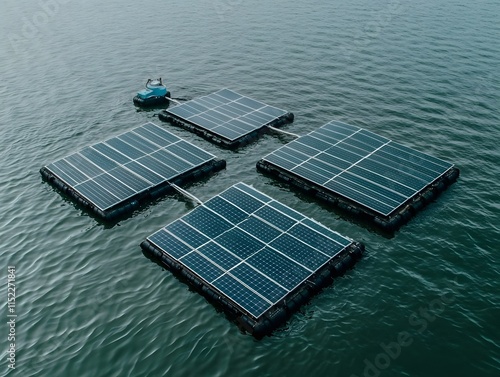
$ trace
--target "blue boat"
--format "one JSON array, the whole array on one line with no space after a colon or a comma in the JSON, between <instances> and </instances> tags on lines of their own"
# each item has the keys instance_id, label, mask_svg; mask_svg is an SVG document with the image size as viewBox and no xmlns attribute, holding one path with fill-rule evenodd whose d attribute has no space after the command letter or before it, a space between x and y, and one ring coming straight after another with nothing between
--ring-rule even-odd
<instances>
[{"instance_id":1,"label":"blue boat","mask_svg":"<svg viewBox=\"0 0 500 377\"><path fill-rule=\"evenodd\" d=\"M161 78L157 79L148 79L146 84L146 88L138 92L137 94L133 99L134 105L141 107L152 107L157 106L168 105L171 94L163 83Z\"/></svg>"}]
</instances>

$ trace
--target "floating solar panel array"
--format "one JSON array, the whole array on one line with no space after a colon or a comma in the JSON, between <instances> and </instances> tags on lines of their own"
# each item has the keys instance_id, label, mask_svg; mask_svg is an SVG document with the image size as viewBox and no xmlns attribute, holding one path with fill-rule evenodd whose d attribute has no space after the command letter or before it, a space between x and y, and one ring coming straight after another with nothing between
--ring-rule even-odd
<instances>
[{"instance_id":1,"label":"floating solar panel array","mask_svg":"<svg viewBox=\"0 0 500 377\"><path fill-rule=\"evenodd\" d=\"M279 177L287 180L306 190L314 189L317 195L357 214L363 213L387 230L394 230L408 220L414 212L422 207L424 203L433 200L436 194L455 181L458 176L458 170L452 164L400 144L364 129L337 121L333 121L312 132L293 141L264 157L257 165L259 169L276 174ZM412 207L402 208L410 203Z\"/></svg>"},{"instance_id":2,"label":"floating solar panel array","mask_svg":"<svg viewBox=\"0 0 500 377\"><path fill-rule=\"evenodd\" d=\"M324 285L334 272L340 260L348 257L351 262L362 253L363 246L348 239L247 185L238 183L148 237L140 246L160 259L171 269L179 272L207 295L228 308L237 316L246 329L255 335L263 335L282 323L293 306L298 306L311 296L311 292Z\"/></svg>"},{"instance_id":3,"label":"floating solar panel array","mask_svg":"<svg viewBox=\"0 0 500 377\"><path fill-rule=\"evenodd\" d=\"M225 161L216 161L215 156L163 129L152 123L148 123L117 136L90 146L41 168L42 176L62 191L75 199L81 204L89 208L96 214L105 219L110 220L135 209L146 200L158 197L170 189L170 183L181 183L192 178L195 172L203 171L207 173L225 167Z\"/></svg>"},{"instance_id":4,"label":"floating solar panel array","mask_svg":"<svg viewBox=\"0 0 500 377\"><path fill-rule=\"evenodd\" d=\"M256 138L257 134L266 126L279 126L284 123L293 121L293 114L242 95L228 89L223 89L214 93L194 99L168 109L159 114L159 118L191 130L221 145L232 148L245 144Z\"/></svg>"}]
</instances>

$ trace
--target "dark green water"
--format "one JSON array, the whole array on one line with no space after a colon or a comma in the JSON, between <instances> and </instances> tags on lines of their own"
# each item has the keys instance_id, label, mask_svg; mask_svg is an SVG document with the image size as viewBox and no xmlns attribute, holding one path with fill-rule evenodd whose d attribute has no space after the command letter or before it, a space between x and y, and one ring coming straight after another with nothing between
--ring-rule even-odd
<instances>
[{"instance_id":1,"label":"dark green water","mask_svg":"<svg viewBox=\"0 0 500 377\"><path fill-rule=\"evenodd\" d=\"M1 278L0 375L17 376L419 376L500 376L500 291L499 287L500 167L500 5L499 1L429 0L354 1L324 0L300 1L227 0L179 1L48 1L4 0L0 6L0 164L0 274ZM227 169L208 180L188 189L203 201L241 180L336 230L367 245L366 255L354 268L309 303L273 336L257 341L242 332L196 293L144 257L138 243L158 228L188 212L193 206L178 196L168 196L113 227L105 227L56 193L39 175L39 167L83 147L151 120L159 124L154 112L137 112L131 99L148 77L164 76L175 97L193 98L226 87L296 113L296 121L286 129L303 134L333 119L349 122L456 164L462 170L459 181L390 239L343 218L337 213L255 172L257 159L282 145L287 140L269 135L237 152L224 151L185 131L162 124L170 130L228 161ZM8 370L7 268L10 264L16 267L16 370Z\"/></svg>"}]
</instances>

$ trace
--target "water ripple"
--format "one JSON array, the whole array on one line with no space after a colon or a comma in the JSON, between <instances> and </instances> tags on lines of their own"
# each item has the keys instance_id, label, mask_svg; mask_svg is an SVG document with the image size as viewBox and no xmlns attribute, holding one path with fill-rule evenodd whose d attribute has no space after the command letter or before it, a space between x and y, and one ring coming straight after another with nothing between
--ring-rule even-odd
<instances>
[{"instance_id":1,"label":"water ripple","mask_svg":"<svg viewBox=\"0 0 500 377\"><path fill-rule=\"evenodd\" d=\"M496 256L500 217L498 150L500 84L498 2L432 1L422 0L377 3L364 0L295 2L253 0L248 2L219 0L198 2L197 6L178 0L153 5L129 2L60 2L60 7L28 38L23 35L23 26L44 10L40 6L7 0L3 7L1 27L7 37L0 41L2 65L0 149L1 266L16 265L18 290L18 370L10 374L3 363L0 375L16 376L303 376L363 376L366 361L375 363L385 344L396 341L400 332L409 332L414 340L383 372L387 375L498 375L500 369L498 327L498 277L500 269ZM188 189L204 201L241 179L328 226L368 245L366 255L358 264L312 300L272 336L258 341L243 333L220 312L168 272L144 258L138 244L153 231L188 212L193 206L176 195L160 199L113 227L104 226L40 180L39 168L76 150L150 120L158 123L155 112L135 111L130 99L147 78L160 75L168 82L175 97L194 98L225 86L295 113L295 122L286 129L302 135L333 119L350 122L456 164L462 170L459 181L389 240L345 218L322 204L256 172L255 161L285 143L288 139L269 135L237 152L225 151L182 129L170 130L228 161L228 168L204 182L191 185ZM431 320L421 317L420 310L437 304L444 293L451 299ZM15 46L9 42L13 32L21 38Z\"/></svg>"}]
</instances>

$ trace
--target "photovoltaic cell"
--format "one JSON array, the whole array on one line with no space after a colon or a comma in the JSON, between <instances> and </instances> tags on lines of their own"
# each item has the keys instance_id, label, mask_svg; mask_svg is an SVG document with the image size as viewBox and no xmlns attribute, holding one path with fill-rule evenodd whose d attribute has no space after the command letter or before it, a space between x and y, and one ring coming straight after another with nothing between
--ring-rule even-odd
<instances>
[{"instance_id":1,"label":"photovoltaic cell","mask_svg":"<svg viewBox=\"0 0 500 377\"><path fill-rule=\"evenodd\" d=\"M207 259L197 252L191 252L180 259L181 262L206 281L211 282L219 277L224 274L224 271L219 268Z\"/></svg>"},{"instance_id":2,"label":"photovoltaic cell","mask_svg":"<svg viewBox=\"0 0 500 377\"><path fill-rule=\"evenodd\" d=\"M206 207L212 210L230 222L236 224L246 219L248 215L243 211L237 207L221 197L217 196L204 203Z\"/></svg>"},{"instance_id":3,"label":"photovoltaic cell","mask_svg":"<svg viewBox=\"0 0 500 377\"><path fill-rule=\"evenodd\" d=\"M222 197L241 210L249 214L257 210L262 207L262 202L254 196L246 194L242 190L232 187L221 194L220 197Z\"/></svg>"},{"instance_id":4,"label":"photovoltaic cell","mask_svg":"<svg viewBox=\"0 0 500 377\"><path fill-rule=\"evenodd\" d=\"M87 176L91 178L99 175L103 173L104 171L84 157L80 153L76 153L66 157L66 161L82 172Z\"/></svg>"},{"instance_id":5,"label":"photovoltaic cell","mask_svg":"<svg viewBox=\"0 0 500 377\"><path fill-rule=\"evenodd\" d=\"M239 227L247 232L251 235L262 240L262 241L266 243L270 242L281 234L280 230L277 229L271 226L267 223L259 219L252 215L246 220L239 224Z\"/></svg>"},{"instance_id":6,"label":"photovoltaic cell","mask_svg":"<svg viewBox=\"0 0 500 377\"><path fill-rule=\"evenodd\" d=\"M128 170L121 166L119 166L109 171L110 176L111 175L119 181L122 182L132 189L135 192L140 192L146 189L152 185L148 182L134 174L130 174L130 170Z\"/></svg>"},{"instance_id":7,"label":"photovoltaic cell","mask_svg":"<svg viewBox=\"0 0 500 377\"><path fill-rule=\"evenodd\" d=\"M275 209L291 218L296 220L297 221L301 221L305 219L307 219L303 215L296 211L276 201L269 202L269 206Z\"/></svg>"},{"instance_id":8,"label":"photovoltaic cell","mask_svg":"<svg viewBox=\"0 0 500 377\"><path fill-rule=\"evenodd\" d=\"M75 190L78 194L101 210L105 211L142 192L154 187L213 160L215 156L185 141L152 123L148 123L130 131L96 144L90 146L44 167L62 181Z\"/></svg>"},{"instance_id":9,"label":"photovoltaic cell","mask_svg":"<svg viewBox=\"0 0 500 377\"><path fill-rule=\"evenodd\" d=\"M97 143L99 144L96 144L91 147L99 152L103 155L116 162L119 164L124 164L131 161L131 159L124 154L106 144L102 143Z\"/></svg>"},{"instance_id":10,"label":"photovoltaic cell","mask_svg":"<svg viewBox=\"0 0 500 377\"><path fill-rule=\"evenodd\" d=\"M308 218L281 203L245 184L237 183L148 238L150 242L172 259L183 265L217 292L256 319L282 300L329 261L351 245L352 241Z\"/></svg>"},{"instance_id":11,"label":"photovoltaic cell","mask_svg":"<svg viewBox=\"0 0 500 377\"><path fill-rule=\"evenodd\" d=\"M172 144L165 148L165 151L167 151L185 161L189 161L192 164L197 165L204 162L205 161L205 157L201 157L192 153L184 148L183 145L179 145L180 143L181 142L174 144Z\"/></svg>"},{"instance_id":12,"label":"photovoltaic cell","mask_svg":"<svg viewBox=\"0 0 500 377\"><path fill-rule=\"evenodd\" d=\"M331 256L336 254L346 246L337 242L333 239L329 238L323 234L319 233L307 226L299 223L294 226L289 230L289 234L305 242L314 249L316 249L320 251L327 256Z\"/></svg>"},{"instance_id":13,"label":"photovoltaic cell","mask_svg":"<svg viewBox=\"0 0 500 377\"><path fill-rule=\"evenodd\" d=\"M107 144L116 150L125 155L131 159L134 160L141 157L145 155L145 153L135 148L131 145L120 139L116 137L106 141Z\"/></svg>"},{"instance_id":14,"label":"photovoltaic cell","mask_svg":"<svg viewBox=\"0 0 500 377\"><path fill-rule=\"evenodd\" d=\"M182 139L175 135L154 124L150 122L139 128L143 128L148 131L154 134L160 138L166 141L170 142L170 144L171 144L182 141ZM137 131L137 128L136 130L133 131Z\"/></svg>"},{"instance_id":15,"label":"photovoltaic cell","mask_svg":"<svg viewBox=\"0 0 500 377\"><path fill-rule=\"evenodd\" d=\"M294 167L292 171L296 174L305 178L312 182L317 184L322 185L328 181L328 177L325 175L313 170L311 170L306 166L307 167L301 165Z\"/></svg>"},{"instance_id":16,"label":"photovoltaic cell","mask_svg":"<svg viewBox=\"0 0 500 377\"><path fill-rule=\"evenodd\" d=\"M284 234L278 238L269 245L284 255L296 261L301 265L310 270L316 270L324 264L329 258L318 250L309 246L304 242L289 234Z\"/></svg>"},{"instance_id":17,"label":"photovoltaic cell","mask_svg":"<svg viewBox=\"0 0 500 377\"><path fill-rule=\"evenodd\" d=\"M194 248L196 248L208 242L210 239L180 219L173 222L166 226L164 229L173 234L178 238L182 240L189 245Z\"/></svg>"},{"instance_id":18,"label":"photovoltaic cell","mask_svg":"<svg viewBox=\"0 0 500 377\"><path fill-rule=\"evenodd\" d=\"M163 229L150 236L151 241L163 249L168 250L170 255L174 256L175 258L179 258L187 254L192 250L190 246L187 245L174 236L169 232Z\"/></svg>"},{"instance_id":19,"label":"photovoltaic cell","mask_svg":"<svg viewBox=\"0 0 500 377\"><path fill-rule=\"evenodd\" d=\"M111 206L115 203L121 201L121 199L108 191L93 180L89 180L75 186L75 190L87 198L91 198L94 204L101 208L106 208Z\"/></svg>"},{"instance_id":20,"label":"photovoltaic cell","mask_svg":"<svg viewBox=\"0 0 500 377\"><path fill-rule=\"evenodd\" d=\"M305 157L305 156L309 155L309 156L317 154L317 151L315 150L310 154L305 153L301 151L293 149L294 148L285 147L279 152L283 152L280 155L290 160L299 164L304 161Z\"/></svg>"},{"instance_id":21,"label":"photovoltaic cell","mask_svg":"<svg viewBox=\"0 0 500 377\"><path fill-rule=\"evenodd\" d=\"M48 165L48 169L58 176L65 182L71 186L85 181L89 178L79 170L65 160L60 160Z\"/></svg>"},{"instance_id":22,"label":"photovoltaic cell","mask_svg":"<svg viewBox=\"0 0 500 377\"><path fill-rule=\"evenodd\" d=\"M246 135L251 132L261 128L278 118L288 113L278 108L268 105L237 93L228 89L223 89L211 94L200 97L165 110L167 114L173 115L230 141L234 141Z\"/></svg>"},{"instance_id":23,"label":"photovoltaic cell","mask_svg":"<svg viewBox=\"0 0 500 377\"><path fill-rule=\"evenodd\" d=\"M123 183L114 178L110 174L104 173L95 178L93 181L108 191L111 192L120 199L129 197L134 194L134 190L127 186Z\"/></svg>"},{"instance_id":24,"label":"photovoltaic cell","mask_svg":"<svg viewBox=\"0 0 500 377\"><path fill-rule=\"evenodd\" d=\"M330 230L319 223L313 220L308 218L304 218L301 222L308 227L317 231L318 233L323 235L343 246L346 247L350 245L351 241L340 235L336 232Z\"/></svg>"},{"instance_id":25,"label":"photovoltaic cell","mask_svg":"<svg viewBox=\"0 0 500 377\"><path fill-rule=\"evenodd\" d=\"M163 179L168 181L176 175L176 170L162 163L158 160L149 155L147 155L138 159L137 162L141 165L154 172L161 176Z\"/></svg>"},{"instance_id":26,"label":"photovoltaic cell","mask_svg":"<svg viewBox=\"0 0 500 377\"><path fill-rule=\"evenodd\" d=\"M383 216L389 216L425 188L453 168L452 164L407 147L364 129L336 121L332 121L265 156L262 160L335 194L346 198Z\"/></svg>"},{"instance_id":27,"label":"photovoltaic cell","mask_svg":"<svg viewBox=\"0 0 500 377\"><path fill-rule=\"evenodd\" d=\"M231 228L231 224L220 216L206 208L201 208L197 211L192 212L184 217L183 220L190 225L197 229L202 233L210 238L214 238L218 236Z\"/></svg>"},{"instance_id":28,"label":"photovoltaic cell","mask_svg":"<svg viewBox=\"0 0 500 377\"><path fill-rule=\"evenodd\" d=\"M234 228L229 231L214 239L215 242L227 249L233 251L231 252L241 259L245 259L252 255L264 247L266 245L254 237L238 228Z\"/></svg>"},{"instance_id":29,"label":"photovoltaic cell","mask_svg":"<svg viewBox=\"0 0 500 377\"><path fill-rule=\"evenodd\" d=\"M279 151L276 151L276 153L271 154L265 157L265 160L269 162L286 170L291 170L297 166L297 164L296 163L289 160L285 157L281 157L278 155Z\"/></svg>"},{"instance_id":30,"label":"photovoltaic cell","mask_svg":"<svg viewBox=\"0 0 500 377\"><path fill-rule=\"evenodd\" d=\"M240 129L237 129L226 124L224 125L215 127L211 129L211 131L225 137L226 138L230 140L235 140L240 137L241 137L242 133Z\"/></svg>"},{"instance_id":31,"label":"photovoltaic cell","mask_svg":"<svg viewBox=\"0 0 500 377\"><path fill-rule=\"evenodd\" d=\"M255 215L273 225L283 231L286 231L294 225L296 221L293 219L273 208L269 206L264 206L254 213Z\"/></svg>"},{"instance_id":32,"label":"photovoltaic cell","mask_svg":"<svg viewBox=\"0 0 500 377\"><path fill-rule=\"evenodd\" d=\"M141 128L135 129L133 132L138 135L139 135L146 140L149 141L155 145L161 147L165 147L170 145L177 140L173 139L175 140L170 140L163 138L147 129L143 127Z\"/></svg>"},{"instance_id":33,"label":"photovoltaic cell","mask_svg":"<svg viewBox=\"0 0 500 377\"><path fill-rule=\"evenodd\" d=\"M254 267L266 275L270 276L282 286L291 291L310 276L311 271L307 269L273 249L266 247L260 252L248 259L247 263Z\"/></svg>"},{"instance_id":34,"label":"photovoltaic cell","mask_svg":"<svg viewBox=\"0 0 500 377\"><path fill-rule=\"evenodd\" d=\"M271 303L253 291L230 275L225 274L213 283L214 287L225 294L228 298L237 303L247 311L248 313L257 318L263 313L270 308Z\"/></svg>"},{"instance_id":35,"label":"photovoltaic cell","mask_svg":"<svg viewBox=\"0 0 500 377\"><path fill-rule=\"evenodd\" d=\"M147 154L149 154L159 149L158 147L136 134L132 132L128 132L117 137L120 139L129 144L139 150Z\"/></svg>"},{"instance_id":36,"label":"photovoltaic cell","mask_svg":"<svg viewBox=\"0 0 500 377\"><path fill-rule=\"evenodd\" d=\"M109 158L95 150L88 147L83 149L80 153L89 160L100 168L106 171L110 170L118 166L118 163Z\"/></svg>"},{"instance_id":37,"label":"photovoltaic cell","mask_svg":"<svg viewBox=\"0 0 500 377\"><path fill-rule=\"evenodd\" d=\"M233 276L241 282L260 294L266 299L271 302L274 303L286 296L287 290L271 280L266 276L249 266L248 264L242 263L232 269L231 274Z\"/></svg>"},{"instance_id":38,"label":"photovoltaic cell","mask_svg":"<svg viewBox=\"0 0 500 377\"><path fill-rule=\"evenodd\" d=\"M315 135L306 135L302 137L301 136L300 141L301 143L314 149L318 151L323 151L327 149L331 146L330 144L324 141L322 141L322 139L319 135L313 136Z\"/></svg>"},{"instance_id":39,"label":"photovoltaic cell","mask_svg":"<svg viewBox=\"0 0 500 377\"><path fill-rule=\"evenodd\" d=\"M206 244L200 247L198 250L199 253L204 255L207 259L211 260L223 269L228 270L235 266L242 261L242 260L231 253L214 242L212 240Z\"/></svg>"},{"instance_id":40,"label":"photovoltaic cell","mask_svg":"<svg viewBox=\"0 0 500 377\"><path fill-rule=\"evenodd\" d=\"M136 161L132 161L124 165L124 167L137 175L145 180L150 182L154 185L157 185L165 181L166 179Z\"/></svg>"},{"instance_id":41,"label":"photovoltaic cell","mask_svg":"<svg viewBox=\"0 0 500 377\"><path fill-rule=\"evenodd\" d=\"M185 160L175 156L171 153L170 153L165 150L160 150L150 154L150 156L160 161L164 164L172 168L176 172L183 172L188 170L193 167L193 164Z\"/></svg>"}]
</instances>

